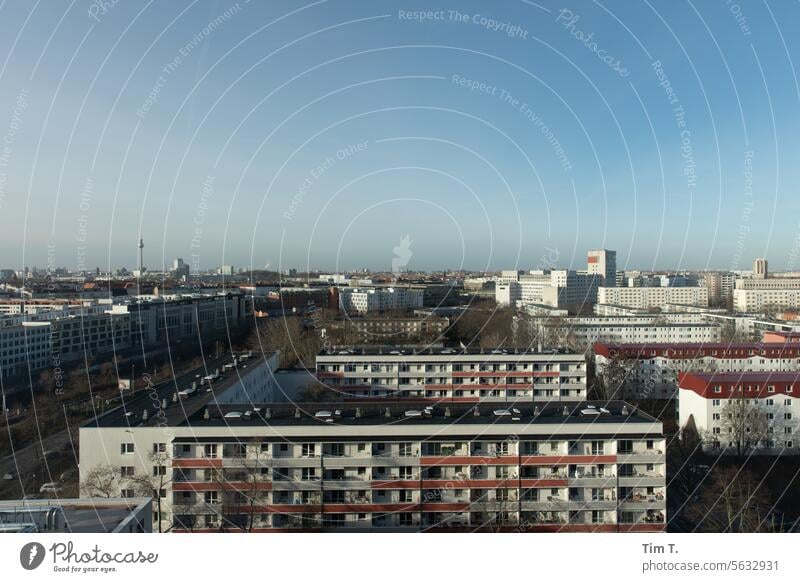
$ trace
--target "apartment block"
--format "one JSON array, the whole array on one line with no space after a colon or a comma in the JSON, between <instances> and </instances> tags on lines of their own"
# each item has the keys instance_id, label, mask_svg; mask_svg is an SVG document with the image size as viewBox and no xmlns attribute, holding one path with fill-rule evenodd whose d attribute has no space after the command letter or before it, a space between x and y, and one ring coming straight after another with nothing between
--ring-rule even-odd
<instances>
[{"instance_id":1,"label":"apartment block","mask_svg":"<svg viewBox=\"0 0 800 582\"><path fill-rule=\"evenodd\" d=\"M733 306L736 311L746 313L760 312L767 308L784 308L795 309L800 308L800 288L793 287L782 289L742 289L738 288L733 290Z\"/></svg>"},{"instance_id":2,"label":"apartment block","mask_svg":"<svg viewBox=\"0 0 800 582\"><path fill-rule=\"evenodd\" d=\"M601 287L597 291L597 303L614 305L639 309L646 309L661 308L670 303L704 307L708 306L708 289L703 287Z\"/></svg>"},{"instance_id":3,"label":"apartment block","mask_svg":"<svg viewBox=\"0 0 800 582\"><path fill-rule=\"evenodd\" d=\"M131 426L106 421L81 429L81 476L98 461L126 467L142 463L142 470L167 473L162 514L176 532L236 532L361 531L658 532L666 529L665 442L661 422L622 402L602 403L523 405L505 408L487 404L450 404L416 409L411 405L372 406L320 404L301 409L289 405L264 408L207 405L180 423L158 426L152 422ZM160 451L159 464L153 465L149 451Z\"/></svg>"},{"instance_id":4,"label":"apartment block","mask_svg":"<svg viewBox=\"0 0 800 582\"><path fill-rule=\"evenodd\" d=\"M399 287L395 288L388 288L340 288L339 293L339 300L340 308L343 312L362 314L392 311L403 311L423 307L424 290Z\"/></svg>"},{"instance_id":5,"label":"apartment block","mask_svg":"<svg viewBox=\"0 0 800 582\"><path fill-rule=\"evenodd\" d=\"M586 366L583 354L506 349L454 348L415 348L352 347L340 350L324 350L317 355L316 368L318 380L348 398L394 397L460 401L494 400L499 401L539 402L556 401L574 402L586 399Z\"/></svg>"},{"instance_id":6,"label":"apartment block","mask_svg":"<svg viewBox=\"0 0 800 582\"><path fill-rule=\"evenodd\" d=\"M681 427L693 426L702 438L704 449L710 452L725 453L740 452L748 454L800 454L800 444L798 440L798 395L800 391L800 372L736 372L732 373L680 373L679 378L679 422ZM741 420L742 416L753 420ZM739 419L731 420L731 415Z\"/></svg>"},{"instance_id":7,"label":"apartment block","mask_svg":"<svg viewBox=\"0 0 800 582\"><path fill-rule=\"evenodd\" d=\"M596 374L610 380L613 376L609 374L610 367L614 366L625 371L622 397L638 399L652 398L659 399L670 399L677 397L679 375L686 372L729 373L751 373L792 372L800 370L800 344L756 343L691 343L657 344L650 343L626 344L597 343L594 347L595 368Z\"/></svg>"},{"instance_id":8,"label":"apartment block","mask_svg":"<svg viewBox=\"0 0 800 582\"><path fill-rule=\"evenodd\" d=\"M22 375L30 371L37 370L48 366L51 361L51 350L50 325L45 322L27 322L12 326L0 327L0 377L5 378Z\"/></svg>"}]
</instances>

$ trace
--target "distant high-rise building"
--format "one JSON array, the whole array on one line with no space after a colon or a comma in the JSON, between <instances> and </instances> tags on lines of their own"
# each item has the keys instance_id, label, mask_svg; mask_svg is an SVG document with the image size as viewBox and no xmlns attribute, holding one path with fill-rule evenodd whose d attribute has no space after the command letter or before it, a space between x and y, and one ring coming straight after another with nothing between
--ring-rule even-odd
<instances>
[{"instance_id":1,"label":"distant high-rise building","mask_svg":"<svg viewBox=\"0 0 800 582\"><path fill-rule=\"evenodd\" d=\"M763 258L758 258L753 261L753 278L760 279L766 279L768 276L768 261Z\"/></svg>"},{"instance_id":2,"label":"distant high-rise building","mask_svg":"<svg viewBox=\"0 0 800 582\"><path fill-rule=\"evenodd\" d=\"M603 283L603 287L615 287L617 284L616 250L602 250L588 251L587 262L588 267L587 272L591 275L600 275L604 278Z\"/></svg>"},{"instance_id":3,"label":"distant high-rise building","mask_svg":"<svg viewBox=\"0 0 800 582\"><path fill-rule=\"evenodd\" d=\"M190 274L190 268L188 264L186 264L182 258L175 258L173 261L173 266L172 270L175 276L179 278Z\"/></svg>"},{"instance_id":4,"label":"distant high-rise building","mask_svg":"<svg viewBox=\"0 0 800 582\"><path fill-rule=\"evenodd\" d=\"M224 276L233 276L235 272L234 266L230 265L224 265L219 269L219 274L220 274Z\"/></svg>"}]
</instances>

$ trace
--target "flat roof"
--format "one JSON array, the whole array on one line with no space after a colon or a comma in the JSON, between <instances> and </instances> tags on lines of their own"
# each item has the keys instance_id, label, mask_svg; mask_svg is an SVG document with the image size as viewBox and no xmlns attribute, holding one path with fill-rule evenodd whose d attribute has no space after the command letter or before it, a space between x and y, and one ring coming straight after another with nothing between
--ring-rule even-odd
<instances>
[{"instance_id":1,"label":"flat roof","mask_svg":"<svg viewBox=\"0 0 800 582\"><path fill-rule=\"evenodd\" d=\"M261 407L254 411L253 406L235 405L211 405L189 418L186 424L196 428L203 427L269 426L273 427L334 425L339 426L368 426L405 424L422 425L463 425L494 424L525 425L545 423L550 424L575 424L598 423L606 424L633 423L651 424L659 421L628 403L621 401L571 403L555 402L538 404L530 403L449 403L445 401L435 404L393 402L383 403L303 403L301 407L283 404ZM229 413L242 413L234 417Z\"/></svg>"},{"instance_id":2,"label":"flat roof","mask_svg":"<svg viewBox=\"0 0 800 582\"><path fill-rule=\"evenodd\" d=\"M113 533L125 522L130 519L144 519L143 509L152 503L152 499L148 497L136 498L107 498L19 500L0 500L0 524L23 523L35 523L34 516L53 508L62 510L69 533Z\"/></svg>"},{"instance_id":3,"label":"flat roof","mask_svg":"<svg viewBox=\"0 0 800 582\"><path fill-rule=\"evenodd\" d=\"M563 349L558 349L538 351L534 349L512 348L451 347L409 346L349 346L338 349L334 348L321 350L317 356L396 356L400 355L417 356L436 356L440 355L455 356L478 355L494 356L511 355L564 355L583 356Z\"/></svg>"}]
</instances>

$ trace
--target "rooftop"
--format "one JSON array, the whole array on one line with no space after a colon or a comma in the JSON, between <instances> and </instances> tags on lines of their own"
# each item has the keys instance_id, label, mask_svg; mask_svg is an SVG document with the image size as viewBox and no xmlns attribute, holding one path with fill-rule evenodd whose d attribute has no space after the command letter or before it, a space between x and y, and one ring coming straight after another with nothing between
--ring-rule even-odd
<instances>
[{"instance_id":1,"label":"rooftop","mask_svg":"<svg viewBox=\"0 0 800 582\"><path fill-rule=\"evenodd\" d=\"M0 501L0 531L14 531L19 532L108 533L136 531L146 532L152 529L149 517L152 498L128 498L97 499L87 498L85 499L56 499Z\"/></svg>"},{"instance_id":2,"label":"rooftop","mask_svg":"<svg viewBox=\"0 0 800 582\"><path fill-rule=\"evenodd\" d=\"M534 349L512 348L451 347L435 347L411 345L413 346L351 346L321 350L317 356L396 356L400 355L419 356L437 356L441 355L450 356L484 355L488 356L517 355L523 356L530 355L578 355L563 349L538 351Z\"/></svg>"},{"instance_id":3,"label":"rooftop","mask_svg":"<svg viewBox=\"0 0 800 582\"><path fill-rule=\"evenodd\" d=\"M194 427L273 426L318 426L322 425L349 426L364 426L410 424L420 425L462 424L466 425L485 424L502 424L527 425L544 423L563 424L610 423L655 423L656 419L623 401L566 403L555 402L535 405L531 403L443 403L427 406L423 403L360 404L340 402L326 403L303 403L302 408L290 405L273 405L269 407L257 408L239 405L210 406L204 410L200 410L186 423Z\"/></svg>"},{"instance_id":4,"label":"rooftop","mask_svg":"<svg viewBox=\"0 0 800 582\"><path fill-rule=\"evenodd\" d=\"M800 371L796 372L784 372L765 371L761 372L718 372L714 373L704 372L700 373L690 372L682 373L680 377L693 377L707 382L734 383L761 383L765 382L788 383L800 382Z\"/></svg>"}]
</instances>

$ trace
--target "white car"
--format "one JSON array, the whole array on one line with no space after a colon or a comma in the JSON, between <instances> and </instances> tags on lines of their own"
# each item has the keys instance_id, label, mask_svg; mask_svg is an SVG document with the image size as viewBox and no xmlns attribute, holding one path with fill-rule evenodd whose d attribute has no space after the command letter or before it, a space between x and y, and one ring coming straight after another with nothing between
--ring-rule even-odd
<instances>
[{"instance_id":1,"label":"white car","mask_svg":"<svg viewBox=\"0 0 800 582\"><path fill-rule=\"evenodd\" d=\"M40 489L40 493L57 493L62 490L61 486L57 483L53 482L49 482L42 485Z\"/></svg>"}]
</instances>

